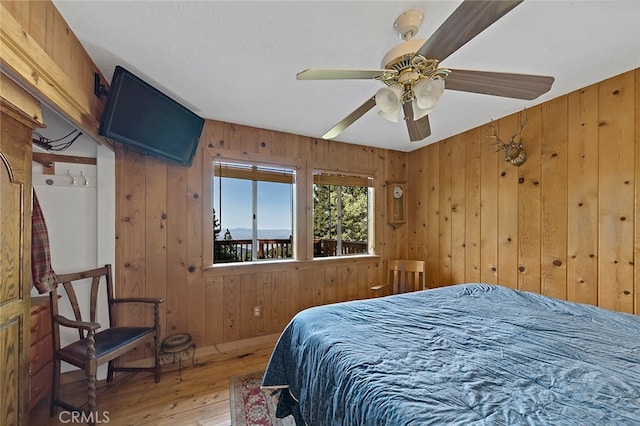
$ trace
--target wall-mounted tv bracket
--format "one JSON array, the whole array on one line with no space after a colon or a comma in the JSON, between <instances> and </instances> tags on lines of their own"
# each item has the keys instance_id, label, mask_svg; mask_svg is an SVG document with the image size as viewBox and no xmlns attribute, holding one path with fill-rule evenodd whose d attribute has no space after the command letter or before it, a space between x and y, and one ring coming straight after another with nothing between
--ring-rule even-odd
<instances>
[{"instance_id":1,"label":"wall-mounted tv bracket","mask_svg":"<svg viewBox=\"0 0 640 426\"><path fill-rule=\"evenodd\" d=\"M101 84L101 81L100 76L98 73L94 73L94 92L95 96L99 98L103 95L107 96L107 98L109 94L107 90L105 85Z\"/></svg>"}]
</instances>

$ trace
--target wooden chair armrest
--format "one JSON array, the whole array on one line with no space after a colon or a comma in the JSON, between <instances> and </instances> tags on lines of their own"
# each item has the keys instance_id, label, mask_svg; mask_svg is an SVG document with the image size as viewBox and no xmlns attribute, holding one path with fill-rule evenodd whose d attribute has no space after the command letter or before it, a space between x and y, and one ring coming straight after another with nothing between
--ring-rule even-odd
<instances>
[{"instance_id":1,"label":"wooden chair armrest","mask_svg":"<svg viewBox=\"0 0 640 426\"><path fill-rule=\"evenodd\" d=\"M153 304L154 316L154 327L156 330L157 336L160 332L160 322L159 313L160 309L159 305L165 302L165 298L135 297L133 298L120 298L112 299L112 303L116 304L129 303L144 303Z\"/></svg>"},{"instance_id":2,"label":"wooden chair armrest","mask_svg":"<svg viewBox=\"0 0 640 426\"><path fill-rule=\"evenodd\" d=\"M165 298L149 298L145 297L143 298L122 298L112 299L113 304L114 303L145 303L160 304L165 302Z\"/></svg>"},{"instance_id":3,"label":"wooden chair armrest","mask_svg":"<svg viewBox=\"0 0 640 426\"><path fill-rule=\"evenodd\" d=\"M54 318L55 322L56 322L63 326L79 329L85 330L88 332L93 333L102 326L98 323L94 322L89 322L72 320L60 315L56 315Z\"/></svg>"},{"instance_id":4,"label":"wooden chair armrest","mask_svg":"<svg viewBox=\"0 0 640 426\"><path fill-rule=\"evenodd\" d=\"M380 285L376 285L371 287L371 290L374 291L378 291L382 289L383 288L388 286L388 284L384 284Z\"/></svg>"}]
</instances>

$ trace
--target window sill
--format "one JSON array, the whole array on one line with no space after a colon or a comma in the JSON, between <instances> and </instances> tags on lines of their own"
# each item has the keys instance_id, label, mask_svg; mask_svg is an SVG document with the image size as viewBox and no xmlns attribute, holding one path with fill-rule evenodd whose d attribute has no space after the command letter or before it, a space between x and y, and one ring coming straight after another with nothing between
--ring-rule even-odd
<instances>
[{"instance_id":1,"label":"window sill","mask_svg":"<svg viewBox=\"0 0 640 426\"><path fill-rule=\"evenodd\" d=\"M296 269L304 269L318 267L320 263L323 266L335 264L336 265L352 263L361 263L376 262L380 261L380 255L357 255L326 257L303 260L292 259L288 260L242 262L209 265L202 268L203 272L205 276L216 275L232 275L259 272L265 272Z\"/></svg>"}]
</instances>

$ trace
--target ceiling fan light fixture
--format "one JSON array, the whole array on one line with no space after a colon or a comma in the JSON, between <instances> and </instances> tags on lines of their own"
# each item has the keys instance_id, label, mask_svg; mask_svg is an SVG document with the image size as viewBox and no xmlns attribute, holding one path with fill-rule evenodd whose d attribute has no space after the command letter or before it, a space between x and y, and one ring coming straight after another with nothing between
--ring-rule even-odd
<instances>
[{"instance_id":1,"label":"ceiling fan light fixture","mask_svg":"<svg viewBox=\"0 0 640 426\"><path fill-rule=\"evenodd\" d=\"M375 102L379 109L379 115L387 120L398 123L399 119L399 113L401 101L403 93L403 87L399 84L394 84L388 87L384 87L378 90L375 96Z\"/></svg>"},{"instance_id":2,"label":"ceiling fan light fixture","mask_svg":"<svg viewBox=\"0 0 640 426\"><path fill-rule=\"evenodd\" d=\"M413 88L416 104L419 109L432 111L443 94L445 89L444 80L437 78L436 79L426 78L427 79L422 79L415 84Z\"/></svg>"},{"instance_id":3,"label":"ceiling fan light fixture","mask_svg":"<svg viewBox=\"0 0 640 426\"><path fill-rule=\"evenodd\" d=\"M378 115L383 118L389 121L394 123L398 123L400 120L400 109L398 108L397 110L390 112L378 111Z\"/></svg>"},{"instance_id":4,"label":"ceiling fan light fixture","mask_svg":"<svg viewBox=\"0 0 640 426\"><path fill-rule=\"evenodd\" d=\"M413 121L418 120L424 117L433 111L434 107L425 109L419 107L419 106L416 99L415 98L410 102L412 102L413 110Z\"/></svg>"}]
</instances>

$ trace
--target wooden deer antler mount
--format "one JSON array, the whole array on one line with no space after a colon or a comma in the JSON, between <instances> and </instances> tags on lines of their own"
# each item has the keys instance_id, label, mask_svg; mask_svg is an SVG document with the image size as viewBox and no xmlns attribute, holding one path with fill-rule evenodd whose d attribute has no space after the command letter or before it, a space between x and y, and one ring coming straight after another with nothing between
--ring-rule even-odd
<instances>
[{"instance_id":1,"label":"wooden deer antler mount","mask_svg":"<svg viewBox=\"0 0 640 426\"><path fill-rule=\"evenodd\" d=\"M504 160L509 162L513 165L518 167L525 163L527 156L526 152L523 146L521 133L527 121L526 108L523 112L523 119L516 133L512 135L510 140L508 143L504 143L499 137L492 120L488 127L492 130L492 134L486 136L497 139L494 144L498 144L498 150L503 150L505 154Z\"/></svg>"}]
</instances>

